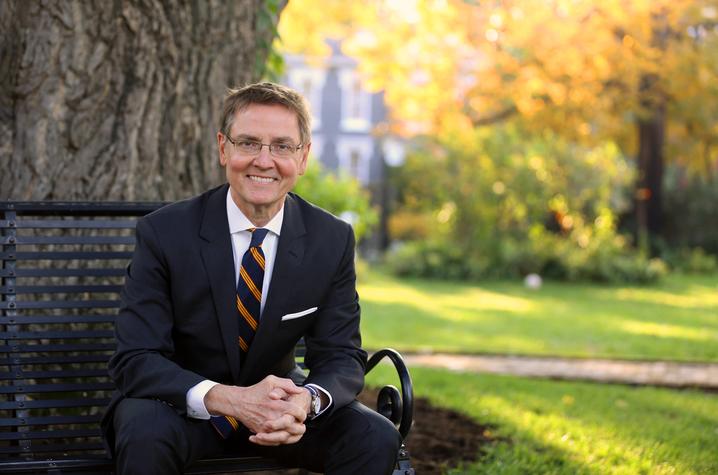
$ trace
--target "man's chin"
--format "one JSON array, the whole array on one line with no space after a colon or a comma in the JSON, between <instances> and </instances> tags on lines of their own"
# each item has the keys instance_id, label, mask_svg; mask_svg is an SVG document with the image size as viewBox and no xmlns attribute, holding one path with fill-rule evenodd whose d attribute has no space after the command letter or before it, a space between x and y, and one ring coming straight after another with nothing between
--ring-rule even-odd
<instances>
[{"instance_id":1,"label":"man's chin","mask_svg":"<svg viewBox=\"0 0 718 475\"><path fill-rule=\"evenodd\" d=\"M274 196L261 198L253 197L249 200L246 201L246 205L253 210L255 215L269 215L273 216L281 208L283 201L275 195Z\"/></svg>"}]
</instances>

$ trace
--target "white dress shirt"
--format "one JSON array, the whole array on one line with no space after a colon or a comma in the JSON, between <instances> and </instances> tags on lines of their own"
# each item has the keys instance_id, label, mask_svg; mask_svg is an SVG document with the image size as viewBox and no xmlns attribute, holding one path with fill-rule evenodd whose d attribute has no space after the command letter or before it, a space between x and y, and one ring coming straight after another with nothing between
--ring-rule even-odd
<instances>
[{"instance_id":1,"label":"white dress shirt","mask_svg":"<svg viewBox=\"0 0 718 475\"><path fill-rule=\"evenodd\" d=\"M239 276L242 258L251 243L251 233L249 229L257 227L242 213L231 197L231 193L228 189L226 201L227 215L231 237L235 272L235 276ZM264 227L269 230L261 246L265 259L265 266L260 307L260 322L265 305L275 261L278 243L284 216L284 206ZM209 390L219 383L209 380L205 380L190 388L186 395L187 413L189 417L199 419L209 419L210 415L204 404L204 397ZM320 411L317 416L326 411L332 405L332 397L325 389L320 386L313 384L311 386L319 390L328 397L329 404Z\"/></svg>"}]
</instances>

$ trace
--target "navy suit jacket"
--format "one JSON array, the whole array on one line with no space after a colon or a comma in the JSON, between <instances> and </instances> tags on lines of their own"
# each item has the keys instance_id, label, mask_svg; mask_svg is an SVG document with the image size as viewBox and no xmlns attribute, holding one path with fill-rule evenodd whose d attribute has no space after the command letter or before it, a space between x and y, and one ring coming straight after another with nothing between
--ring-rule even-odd
<instances>
[{"instance_id":1,"label":"navy suit jacket","mask_svg":"<svg viewBox=\"0 0 718 475\"><path fill-rule=\"evenodd\" d=\"M108 366L118 390L109 407L103 423L107 437L112 438L112 410L122 397L149 398L160 400L174 407L180 415L186 415L186 392L204 379L240 386L252 385L270 374L300 380L303 376L296 367L293 350L296 343L303 335L307 346L305 362L310 371L305 382L320 385L332 394L334 403L330 411L348 404L363 387L366 354L362 349L359 328L360 310L355 286L354 237L349 225L291 193L285 198L283 223L268 295L255 338L246 357L240 361L238 338L238 315L235 304L236 280L226 207L227 184L193 198L166 206L138 221L136 249L126 275L121 307L116 322L117 349ZM319 309L302 317L281 321L283 315L302 311L313 307Z\"/></svg>"}]
</instances>

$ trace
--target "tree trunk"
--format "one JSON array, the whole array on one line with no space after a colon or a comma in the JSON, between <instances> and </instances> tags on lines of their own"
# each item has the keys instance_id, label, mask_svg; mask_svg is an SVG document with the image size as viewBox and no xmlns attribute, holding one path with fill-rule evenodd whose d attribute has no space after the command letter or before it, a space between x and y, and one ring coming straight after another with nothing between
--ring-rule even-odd
<instances>
[{"instance_id":1,"label":"tree trunk","mask_svg":"<svg viewBox=\"0 0 718 475\"><path fill-rule=\"evenodd\" d=\"M663 220L662 201L662 190L664 166L663 150L665 129L665 113L663 108L658 108L651 118L639 120L637 125L639 138L638 167L639 172L636 199L636 212L638 227L638 239L640 247L648 252L656 237L661 236Z\"/></svg>"},{"instance_id":2,"label":"tree trunk","mask_svg":"<svg viewBox=\"0 0 718 475\"><path fill-rule=\"evenodd\" d=\"M87 1L3 0L0 6L0 199L37 200L171 200L190 196L224 180L215 145L225 88L257 80L262 73L256 65L264 62L275 32L265 0L222 1L144 0ZM279 12L287 1L272 1Z\"/></svg>"},{"instance_id":3,"label":"tree trunk","mask_svg":"<svg viewBox=\"0 0 718 475\"><path fill-rule=\"evenodd\" d=\"M666 117L666 97L662 87L660 75L653 73L646 73L641 78L639 94L641 107L637 124L639 142L638 159L638 184L635 198L638 242L640 249L646 252L655 252L656 238L661 236L663 227L662 194L664 167L664 145ZM652 33L651 46L662 52L666 52L668 37L672 33L667 20L667 12L662 8L652 14Z\"/></svg>"}]
</instances>

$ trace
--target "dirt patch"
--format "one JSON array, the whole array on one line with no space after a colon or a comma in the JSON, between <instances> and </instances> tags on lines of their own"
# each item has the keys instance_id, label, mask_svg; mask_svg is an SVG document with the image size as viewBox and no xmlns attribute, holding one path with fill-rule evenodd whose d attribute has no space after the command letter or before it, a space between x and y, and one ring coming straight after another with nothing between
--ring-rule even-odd
<instances>
[{"instance_id":1,"label":"dirt patch","mask_svg":"<svg viewBox=\"0 0 718 475\"><path fill-rule=\"evenodd\" d=\"M412 465L417 475L440 475L449 468L457 467L463 462L474 462L480 455L482 446L495 440L491 435L491 428L478 424L466 416L455 411L434 406L425 398L415 398L414 402L413 425L406 442ZM375 409L378 390L368 387L359 396L359 400L370 408ZM260 472L256 475L301 475L308 472L294 469L285 471Z\"/></svg>"},{"instance_id":2,"label":"dirt patch","mask_svg":"<svg viewBox=\"0 0 718 475\"><path fill-rule=\"evenodd\" d=\"M412 428L406 441L406 445L411 457L412 465L418 475L441 475L444 470L457 466L464 462L470 462L476 460L481 452L481 446L493 441L490 427L480 425L466 416L455 411L434 406L425 398L414 398L414 420ZM373 409L376 407L376 396L378 391L368 388L358 397L364 404Z\"/></svg>"}]
</instances>

